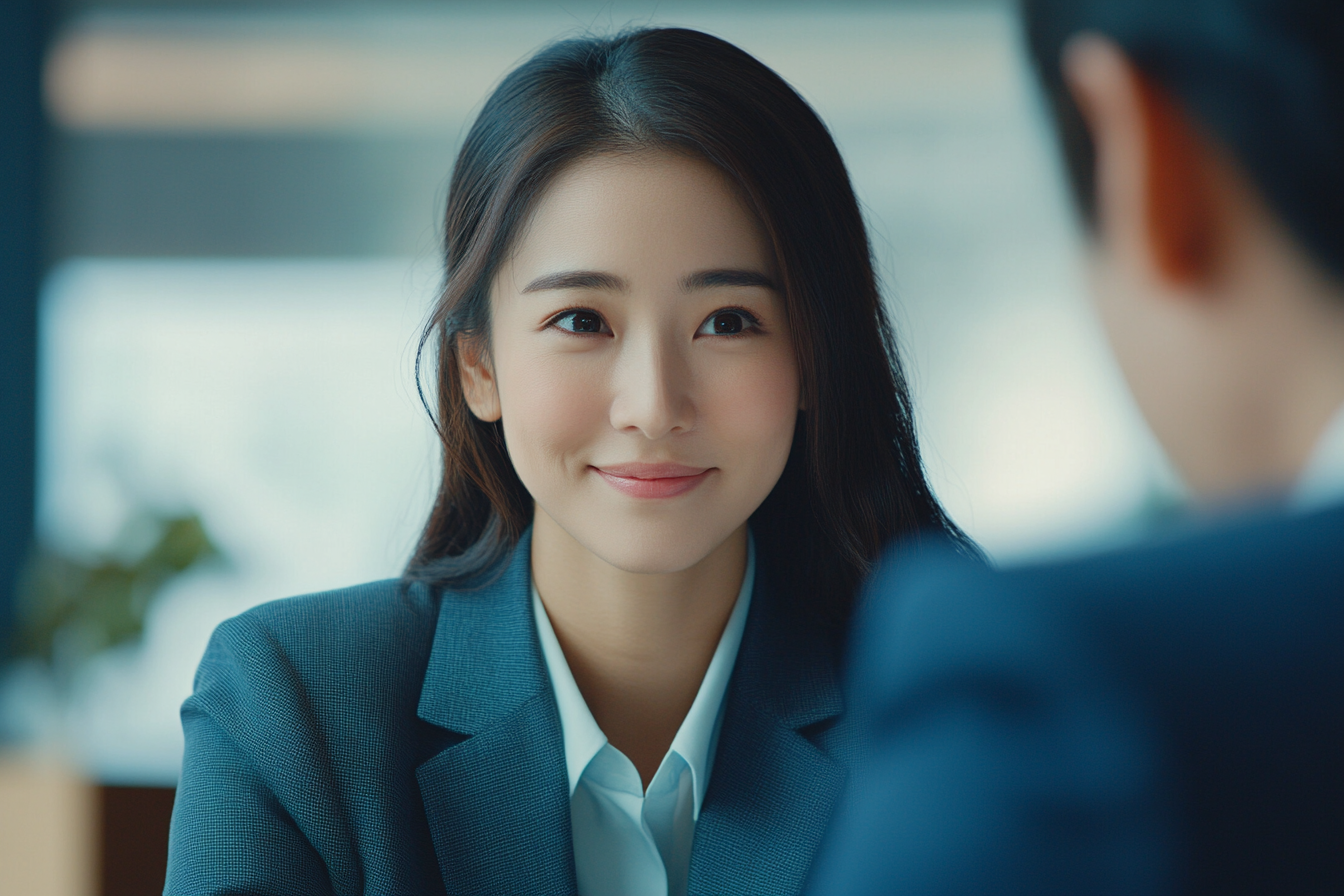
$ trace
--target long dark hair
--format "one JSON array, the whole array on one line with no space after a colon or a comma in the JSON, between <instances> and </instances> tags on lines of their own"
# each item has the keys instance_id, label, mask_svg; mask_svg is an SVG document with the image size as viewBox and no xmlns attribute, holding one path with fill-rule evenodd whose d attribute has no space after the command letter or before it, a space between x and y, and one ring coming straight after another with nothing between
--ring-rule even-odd
<instances>
[{"instance_id":1,"label":"long dark hair","mask_svg":"<svg viewBox=\"0 0 1344 896\"><path fill-rule=\"evenodd\" d=\"M751 520L760 555L772 578L837 620L847 618L855 589L886 541L931 530L965 543L931 493L920 463L909 395L879 294L862 217L840 154L826 128L806 102L767 66L723 40L693 30L637 29L610 38L586 37L551 44L510 73L488 99L461 147L451 180L445 222L446 280L439 300L421 338L421 353L432 340L437 350L437 427L444 451L442 483L406 576L440 585L466 587L497 569L531 521L534 503L511 465L500 424L475 419L465 403L458 365L459 340L489 340L490 283L536 199L562 168L593 154L659 149L696 154L717 166L738 185L772 245L795 346L803 406L786 470Z\"/></svg>"}]
</instances>

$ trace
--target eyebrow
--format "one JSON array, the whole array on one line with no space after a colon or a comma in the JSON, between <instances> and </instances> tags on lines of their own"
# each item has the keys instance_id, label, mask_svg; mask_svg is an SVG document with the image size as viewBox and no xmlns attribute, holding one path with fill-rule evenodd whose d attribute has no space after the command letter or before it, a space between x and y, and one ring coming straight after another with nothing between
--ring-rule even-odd
<instances>
[{"instance_id":1,"label":"eyebrow","mask_svg":"<svg viewBox=\"0 0 1344 896\"><path fill-rule=\"evenodd\" d=\"M682 290L688 292L719 287L759 287L772 290L778 289L773 281L765 275L756 271L734 269L705 270L686 276L682 282Z\"/></svg>"},{"instance_id":2,"label":"eyebrow","mask_svg":"<svg viewBox=\"0 0 1344 896\"><path fill-rule=\"evenodd\" d=\"M554 290L580 289L618 291L627 291L628 285L624 279L608 273L597 271L564 271L541 276L531 281L521 292L526 293ZM778 289L772 280L761 272L739 269L717 269L697 272L682 279L681 286L684 292L689 292L720 287L759 287L773 290Z\"/></svg>"},{"instance_id":3,"label":"eyebrow","mask_svg":"<svg viewBox=\"0 0 1344 896\"><path fill-rule=\"evenodd\" d=\"M521 292L526 293L551 290L580 289L597 289L615 291L624 291L628 286L622 278L607 273L595 271L566 271L541 276L530 282Z\"/></svg>"}]
</instances>

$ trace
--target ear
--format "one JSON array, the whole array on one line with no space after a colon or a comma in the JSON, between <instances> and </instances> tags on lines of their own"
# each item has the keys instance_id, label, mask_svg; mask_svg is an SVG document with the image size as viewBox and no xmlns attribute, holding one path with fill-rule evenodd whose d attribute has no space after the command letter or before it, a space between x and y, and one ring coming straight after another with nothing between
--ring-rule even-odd
<instances>
[{"instance_id":1,"label":"ear","mask_svg":"<svg viewBox=\"0 0 1344 896\"><path fill-rule=\"evenodd\" d=\"M484 422L496 422L503 416L496 382L483 341L460 334L456 338L456 354L464 397L473 415Z\"/></svg>"},{"instance_id":2,"label":"ear","mask_svg":"<svg viewBox=\"0 0 1344 896\"><path fill-rule=\"evenodd\" d=\"M1073 37L1065 46L1062 61L1064 77L1087 124L1096 153L1097 224L1100 238L1112 249L1146 266L1152 275L1170 287L1198 287L1213 277L1218 260L1220 214L1213 180L1217 151L1200 133L1186 112L1160 87L1138 69L1112 40L1091 33Z\"/></svg>"}]
</instances>

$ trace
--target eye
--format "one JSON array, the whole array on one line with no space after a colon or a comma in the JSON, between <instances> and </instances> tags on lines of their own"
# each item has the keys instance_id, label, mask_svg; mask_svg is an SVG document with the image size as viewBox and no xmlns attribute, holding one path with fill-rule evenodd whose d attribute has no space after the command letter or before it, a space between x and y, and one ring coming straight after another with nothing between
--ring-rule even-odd
<instances>
[{"instance_id":1,"label":"eye","mask_svg":"<svg viewBox=\"0 0 1344 896\"><path fill-rule=\"evenodd\" d=\"M574 309L562 313L551 319L548 325L567 332L585 335L590 334L603 334L612 332L606 323L598 313L589 309Z\"/></svg>"},{"instance_id":2,"label":"eye","mask_svg":"<svg viewBox=\"0 0 1344 896\"><path fill-rule=\"evenodd\" d=\"M696 335L732 336L741 335L759 328L759 323L755 317L743 309L722 309L710 315L701 326Z\"/></svg>"}]
</instances>

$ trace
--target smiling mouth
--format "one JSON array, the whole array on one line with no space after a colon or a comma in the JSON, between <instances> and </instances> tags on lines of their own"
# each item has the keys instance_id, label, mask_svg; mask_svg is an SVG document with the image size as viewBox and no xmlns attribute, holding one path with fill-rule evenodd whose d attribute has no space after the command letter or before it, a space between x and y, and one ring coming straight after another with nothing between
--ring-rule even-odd
<instances>
[{"instance_id":1,"label":"smiling mouth","mask_svg":"<svg viewBox=\"0 0 1344 896\"><path fill-rule=\"evenodd\" d=\"M622 493L636 498L667 498L679 496L697 488L716 468L700 468L671 463L634 463L591 468L610 485Z\"/></svg>"}]
</instances>

